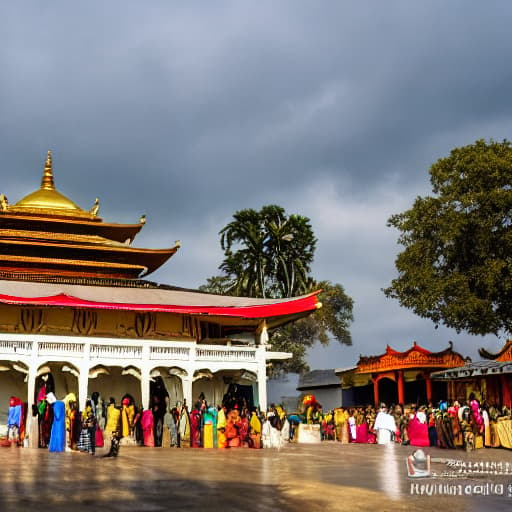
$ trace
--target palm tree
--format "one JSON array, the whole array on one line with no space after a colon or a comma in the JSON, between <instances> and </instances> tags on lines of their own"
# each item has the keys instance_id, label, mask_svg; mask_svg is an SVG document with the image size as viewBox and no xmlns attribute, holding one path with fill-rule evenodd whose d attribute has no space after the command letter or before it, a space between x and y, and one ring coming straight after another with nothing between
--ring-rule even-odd
<instances>
[{"instance_id":1,"label":"palm tree","mask_svg":"<svg viewBox=\"0 0 512 512\"><path fill-rule=\"evenodd\" d=\"M313 259L316 241L308 218L297 215L287 216L282 206L270 205L262 208L259 212L252 209L241 210L234 214L234 220L221 230L221 246L226 256L219 268L230 278L226 292L241 295L259 297L287 297L306 292L308 276Z\"/></svg>"},{"instance_id":2,"label":"palm tree","mask_svg":"<svg viewBox=\"0 0 512 512\"><path fill-rule=\"evenodd\" d=\"M221 246L225 253L225 258L219 268L229 277L231 282L229 287L226 291L235 295L265 297L266 289L266 277L267 259L265 253L264 233L262 230L259 213L251 208L234 213L234 220L220 231L221 239Z\"/></svg>"},{"instance_id":3,"label":"palm tree","mask_svg":"<svg viewBox=\"0 0 512 512\"><path fill-rule=\"evenodd\" d=\"M316 290L322 290L319 297L324 306L314 314L275 330L271 335L274 349L292 353L294 358L273 364L269 371L272 376L288 372L299 372L307 370L306 349L312 347L316 341L326 344L332 339L348 345L352 343L349 328L352 318L353 301L339 284L333 284L328 281L316 282L310 274L316 245L316 241L308 218L293 214L288 216L282 207L270 204L259 211L252 209L241 210L235 213L231 222L220 231L224 259L219 267L223 274L211 277L200 289L207 292L241 296L282 298L294 296Z\"/></svg>"}]
</instances>

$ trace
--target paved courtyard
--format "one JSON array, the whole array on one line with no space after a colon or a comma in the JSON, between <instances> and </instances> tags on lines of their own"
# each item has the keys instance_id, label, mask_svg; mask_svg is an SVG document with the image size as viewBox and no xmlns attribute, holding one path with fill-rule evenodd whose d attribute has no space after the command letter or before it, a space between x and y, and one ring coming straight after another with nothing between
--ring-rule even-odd
<instances>
[{"instance_id":1,"label":"paved courtyard","mask_svg":"<svg viewBox=\"0 0 512 512\"><path fill-rule=\"evenodd\" d=\"M291 444L280 450L256 450L242 449L220 450L122 447L118 458L104 458L102 449L94 456L77 453L49 453L45 450L10 448L0 448L0 511L37 511L41 510L74 512L91 511L221 511L364 511L431 510L442 506L465 511L480 510L510 510L512 505L512 452L502 449L484 449L468 454L461 450L424 449L432 458L431 468L434 475L428 478L412 479L407 476L405 459L415 448L400 446L344 445L334 442L325 442L319 445L305 445ZM503 463L501 467L510 474L493 474L492 462ZM474 470L475 462L481 462L482 473L469 473L469 462Z\"/></svg>"}]
</instances>

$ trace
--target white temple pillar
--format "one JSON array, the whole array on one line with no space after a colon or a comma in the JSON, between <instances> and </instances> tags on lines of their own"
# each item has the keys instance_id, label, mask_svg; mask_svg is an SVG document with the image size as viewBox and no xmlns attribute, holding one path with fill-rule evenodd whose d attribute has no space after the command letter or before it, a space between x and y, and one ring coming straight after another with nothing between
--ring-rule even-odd
<instances>
[{"instance_id":1,"label":"white temple pillar","mask_svg":"<svg viewBox=\"0 0 512 512\"><path fill-rule=\"evenodd\" d=\"M88 377L89 371L88 367L84 367L80 369L79 378L79 407L80 411L84 411L87 398L88 388Z\"/></svg>"},{"instance_id":2,"label":"white temple pillar","mask_svg":"<svg viewBox=\"0 0 512 512\"><path fill-rule=\"evenodd\" d=\"M150 346L144 343L142 346L142 353L141 376L141 397L143 409L148 409L150 401Z\"/></svg>"},{"instance_id":3,"label":"white temple pillar","mask_svg":"<svg viewBox=\"0 0 512 512\"><path fill-rule=\"evenodd\" d=\"M266 364L266 348L264 344L262 344L256 347L256 357L258 365L257 370L258 396L260 410L265 411L267 410L267 387Z\"/></svg>"},{"instance_id":4,"label":"white temple pillar","mask_svg":"<svg viewBox=\"0 0 512 512\"><path fill-rule=\"evenodd\" d=\"M88 395L88 386L90 363L90 342L84 343L83 355L83 359L80 365L80 371L78 379L79 389L79 407L80 411L84 411L86 402Z\"/></svg>"},{"instance_id":5,"label":"white temple pillar","mask_svg":"<svg viewBox=\"0 0 512 512\"><path fill-rule=\"evenodd\" d=\"M38 344L36 341L32 341L31 353L31 357L30 362L28 365L27 386L27 405L28 403L27 415L32 415L32 406L35 402L35 395L36 391L35 387L36 383L38 366L37 356L38 350Z\"/></svg>"},{"instance_id":6,"label":"white temple pillar","mask_svg":"<svg viewBox=\"0 0 512 512\"><path fill-rule=\"evenodd\" d=\"M187 367L187 374L181 378L182 382L183 400L185 399L188 410L191 411L193 407L193 380L195 371L198 369L196 361L197 355L196 349L198 344L194 343L190 348L189 353L189 361Z\"/></svg>"},{"instance_id":7,"label":"white temple pillar","mask_svg":"<svg viewBox=\"0 0 512 512\"><path fill-rule=\"evenodd\" d=\"M193 376L189 374L189 375L186 376L182 378L183 398L186 402L189 412L192 408L192 392Z\"/></svg>"},{"instance_id":8,"label":"white temple pillar","mask_svg":"<svg viewBox=\"0 0 512 512\"><path fill-rule=\"evenodd\" d=\"M143 409L149 409L150 393L150 373L147 369L143 368L141 372L141 395L142 405Z\"/></svg>"},{"instance_id":9,"label":"white temple pillar","mask_svg":"<svg viewBox=\"0 0 512 512\"><path fill-rule=\"evenodd\" d=\"M33 364L30 364L29 367L27 385L27 405L28 403L27 415L32 415L32 406L35 402L35 395L36 391L35 389L37 373L37 365Z\"/></svg>"}]
</instances>

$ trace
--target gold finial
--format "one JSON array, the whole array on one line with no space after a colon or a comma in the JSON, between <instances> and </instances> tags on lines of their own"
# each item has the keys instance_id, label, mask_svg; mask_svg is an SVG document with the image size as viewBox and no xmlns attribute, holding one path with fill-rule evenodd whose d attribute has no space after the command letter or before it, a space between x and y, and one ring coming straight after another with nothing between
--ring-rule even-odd
<instances>
[{"instance_id":1,"label":"gold finial","mask_svg":"<svg viewBox=\"0 0 512 512\"><path fill-rule=\"evenodd\" d=\"M41 186L42 189L51 190L55 190L53 176L52 161L52 157L51 150L48 150L45 165Z\"/></svg>"},{"instance_id":2,"label":"gold finial","mask_svg":"<svg viewBox=\"0 0 512 512\"><path fill-rule=\"evenodd\" d=\"M8 209L9 205L8 201L6 196L2 193L1 195L0 193L0 210L5 211Z\"/></svg>"},{"instance_id":3,"label":"gold finial","mask_svg":"<svg viewBox=\"0 0 512 512\"><path fill-rule=\"evenodd\" d=\"M90 213L95 216L97 216L99 209L99 198L96 198L93 206L90 210Z\"/></svg>"},{"instance_id":4,"label":"gold finial","mask_svg":"<svg viewBox=\"0 0 512 512\"><path fill-rule=\"evenodd\" d=\"M141 224L145 224L146 222L146 215L144 214L142 215L141 216L139 222Z\"/></svg>"}]
</instances>

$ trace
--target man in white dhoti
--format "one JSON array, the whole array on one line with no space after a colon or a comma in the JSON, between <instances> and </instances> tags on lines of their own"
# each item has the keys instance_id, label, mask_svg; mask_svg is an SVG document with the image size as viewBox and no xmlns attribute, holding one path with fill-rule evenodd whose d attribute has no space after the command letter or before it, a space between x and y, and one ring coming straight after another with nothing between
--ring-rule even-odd
<instances>
[{"instance_id":1,"label":"man in white dhoti","mask_svg":"<svg viewBox=\"0 0 512 512\"><path fill-rule=\"evenodd\" d=\"M391 441L396 430L396 426L394 418L391 414L388 414L387 409L384 404L382 404L379 412L376 417L374 427L377 433L377 444L389 444Z\"/></svg>"}]
</instances>

